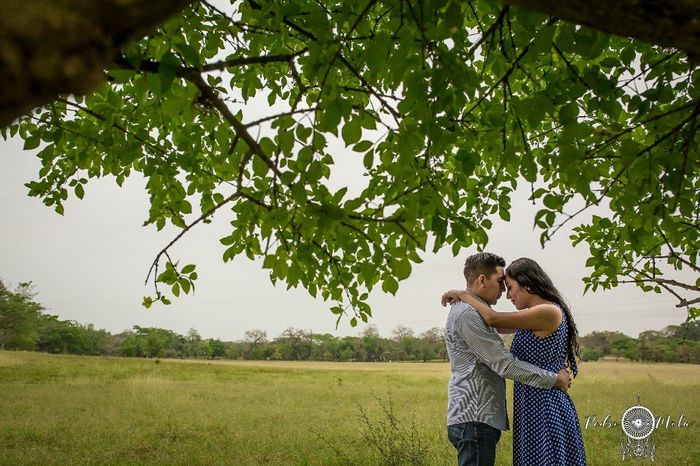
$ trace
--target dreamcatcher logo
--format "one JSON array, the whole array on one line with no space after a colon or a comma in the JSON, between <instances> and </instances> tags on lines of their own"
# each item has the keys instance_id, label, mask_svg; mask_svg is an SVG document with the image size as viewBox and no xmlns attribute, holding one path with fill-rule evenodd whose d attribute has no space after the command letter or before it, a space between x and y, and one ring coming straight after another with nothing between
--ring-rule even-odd
<instances>
[{"instance_id":1,"label":"dreamcatcher logo","mask_svg":"<svg viewBox=\"0 0 700 466\"><path fill-rule=\"evenodd\" d=\"M637 397L637 404L628 408L619 420L611 414L607 414L604 418L600 418L595 414L586 416L583 428L587 430L591 428L598 429L622 429L623 434L620 441L622 460L629 458L642 458L649 459L653 462L655 458L656 446L655 436L657 431L668 431L687 428L694 424L686 419L682 413L677 419L670 415L654 415L650 409L642 405L638 392Z\"/></svg>"},{"instance_id":2,"label":"dreamcatcher logo","mask_svg":"<svg viewBox=\"0 0 700 466\"><path fill-rule=\"evenodd\" d=\"M656 424L654 415L649 409L641 405L639 395L637 405L632 406L625 411L621 419L621 427L626 437L622 437L620 445L621 449L622 461L629 457L644 458L649 458L653 463L655 454L656 444L653 434Z\"/></svg>"}]
</instances>

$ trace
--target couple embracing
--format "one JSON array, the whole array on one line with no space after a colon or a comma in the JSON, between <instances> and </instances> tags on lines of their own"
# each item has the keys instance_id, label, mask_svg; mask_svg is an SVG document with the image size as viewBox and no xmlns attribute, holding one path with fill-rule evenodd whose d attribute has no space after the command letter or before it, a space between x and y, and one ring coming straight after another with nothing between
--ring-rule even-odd
<instances>
[{"instance_id":1,"label":"couple embracing","mask_svg":"<svg viewBox=\"0 0 700 466\"><path fill-rule=\"evenodd\" d=\"M578 350L577 331L570 310L548 276L536 262L527 258L517 259L506 268L504 259L492 253L478 253L467 258L463 269L468 289L448 291L442 297L442 305L451 304L446 326L445 337L452 373L448 386L448 439L456 447L459 466L475 466L494 465L496 448L501 432L508 429L504 378L514 379L513 465L518 466L575 466L587 464L579 421L572 401L566 392L572 383L567 368L575 375L578 371L576 361ZM495 312L490 306L496 303L506 289L508 296L519 312ZM516 331L510 352L505 349L499 332Z\"/></svg>"}]
</instances>

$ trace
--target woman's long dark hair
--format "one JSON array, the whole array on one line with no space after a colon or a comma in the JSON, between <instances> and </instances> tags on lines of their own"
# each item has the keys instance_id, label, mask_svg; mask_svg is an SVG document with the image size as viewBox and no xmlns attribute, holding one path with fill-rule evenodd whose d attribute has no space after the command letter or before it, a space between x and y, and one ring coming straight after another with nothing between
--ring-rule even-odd
<instances>
[{"instance_id":1,"label":"woman's long dark hair","mask_svg":"<svg viewBox=\"0 0 700 466\"><path fill-rule=\"evenodd\" d=\"M534 260L524 257L516 260L509 264L506 270L507 276L514 280L527 291L537 295L546 300L556 304L562 309L566 316L567 328L567 355L566 362L575 376L578 372L576 358L580 358L578 336L578 332L569 307L549 277L539 265Z\"/></svg>"}]
</instances>

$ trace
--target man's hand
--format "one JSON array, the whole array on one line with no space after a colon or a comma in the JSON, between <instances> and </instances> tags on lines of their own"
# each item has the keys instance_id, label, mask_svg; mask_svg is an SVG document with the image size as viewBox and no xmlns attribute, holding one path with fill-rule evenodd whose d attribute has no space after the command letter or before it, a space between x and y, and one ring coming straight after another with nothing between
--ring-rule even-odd
<instances>
[{"instance_id":1,"label":"man's hand","mask_svg":"<svg viewBox=\"0 0 700 466\"><path fill-rule=\"evenodd\" d=\"M571 385L571 378L566 368L562 368L557 374L557 378L554 387L561 390L566 393Z\"/></svg>"}]
</instances>

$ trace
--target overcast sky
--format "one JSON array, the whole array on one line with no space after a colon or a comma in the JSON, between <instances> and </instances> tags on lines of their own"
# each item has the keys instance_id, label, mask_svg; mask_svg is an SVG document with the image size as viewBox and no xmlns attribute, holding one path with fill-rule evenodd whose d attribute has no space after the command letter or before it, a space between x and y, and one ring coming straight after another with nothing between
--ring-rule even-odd
<instances>
[{"instance_id":1,"label":"overcast sky","mask_svg":"<svg viewBox=\"0 0 700 466\"><path fill-rule=\"evenodd\" d=\"M141 306L142 297L152 292L152 284L143 284L154 255L175 236L175 229L156 231L154 227L143 227L148 205L143 179L131 178L120 190L112 178L89 181L84 200L68 199L64 217L44 206L39 199L28 197L23 183L36 178L40 166L33 151L23 151L20 139L0 140L0 232L0 278L12 287L23 281L33 281L38 292L38 300L53 314L83 323L92 323L113 333L129 329L134 325L163 327L182 334L195 327L204 338L242 339L246 329L265 329L274 338L289 326L340 335L356 335L363 327L351 328L346 318L336 330L334 315L329 312L330 304L311 297L302 289L287 290L283 283L273 287L260 261L252 262L243 256L225 265L222 260L223 247L217 239L225 235L228 224L224 219L196 227L175 246L172 255L185 263L197 262L199 278L195 294L175 299L170 306L156 305L148 310ZM561 231L542 251L531 220L538 208L527 201L527 191L514 197L511 223L496 221L490 235L489 250L501 254L508 261L525 255L537 260L550 275L571 304L581 335L597 330L618 330L635 337L641 331L684 322L686 311L674 307L674 300L666 295L646 294L631 285L584 295L581 279L585 274L586 246L573 248L568 241L569 231ZM444 324L446 312L439 304L439 297L445 289L465 286L461 271L464 258L475 250L464 250L456 258L446 249L437 254L426 253L422 264L415 266L411 278L400 283L400 290L395 297L375 289L370 298L374 316L370 322L377 325L381 334L387 337L398 324L411 327L416 333ZM342 169L334 173L333 185L357 184L361 176L352 170ZM514 310L505 296L495 309ZM340 158L358 157L347 153Z\"/></svg>"}]
</instances>

